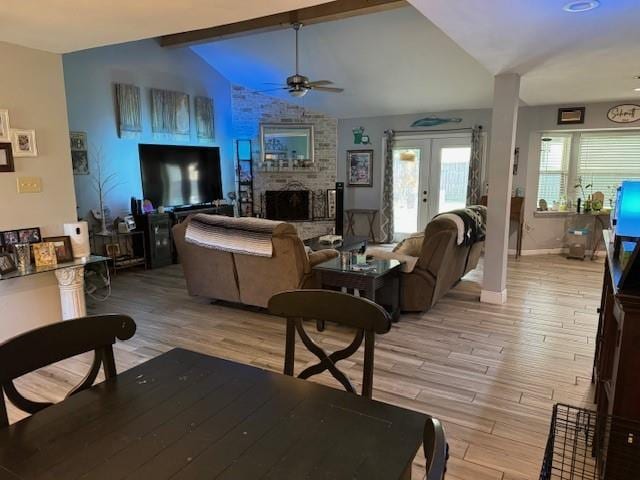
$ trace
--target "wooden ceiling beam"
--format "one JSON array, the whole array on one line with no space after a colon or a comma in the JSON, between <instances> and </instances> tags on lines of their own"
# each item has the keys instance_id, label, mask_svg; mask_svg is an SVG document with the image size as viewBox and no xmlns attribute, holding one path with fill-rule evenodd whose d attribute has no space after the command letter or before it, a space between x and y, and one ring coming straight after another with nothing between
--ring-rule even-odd
<instances>
[{"instance_id":1,"label":"wooden ceiling beam","mask_svg":"<svg viewBox=\"0 0 640 480\"><path fill-rule=\"evenodd\" d=\"M304 8L219 26L162 36L158 39L162 47L178 47L224 39L289 28L293 23L300 23L308 25L337 20L365 14L383 11L401 7L408 5L407 0L337 0L331 2Z\"/></svg>"}]
</instances>

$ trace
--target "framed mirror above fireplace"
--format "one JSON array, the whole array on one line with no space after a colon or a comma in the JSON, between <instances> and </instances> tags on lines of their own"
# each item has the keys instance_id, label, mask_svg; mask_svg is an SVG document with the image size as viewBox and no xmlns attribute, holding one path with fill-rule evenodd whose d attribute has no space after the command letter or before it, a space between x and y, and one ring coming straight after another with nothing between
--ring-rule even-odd
<instances>
[{"instance_id":1,"label":"framed mirror above fireplace","mask_svg":"<svg viewBox=\"0 0 640 480\"><path fill-rule=\"evenodd\" d=\"M260 138L261 146L260 171L286 172L304 170L310 170L315 168L314 149L314 127L310 124L270 124L260 124Z\"/></svg>"}]
</instances>

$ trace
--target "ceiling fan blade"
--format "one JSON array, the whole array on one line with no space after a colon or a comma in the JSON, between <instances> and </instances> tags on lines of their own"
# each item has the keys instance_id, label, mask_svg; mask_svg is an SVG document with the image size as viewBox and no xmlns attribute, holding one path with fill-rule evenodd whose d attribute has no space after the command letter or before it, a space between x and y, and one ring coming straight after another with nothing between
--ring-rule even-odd
<instances>
[{"instance_id":1,"label":"ceiling fan blade","mask_svg":"<svg viewBox=\"0 0 640 480\"><path fill-rule=\"evenodd\" d=\"M263 82L263 85L270 85L279 86L283 87L286 86L285 84L281 82L277 83L269 82Z\"/></svg>"},{"instance_id":2,"label":"ceiling fan blade","mask_svg":"<svg viewBox=\"0 0 640 480\"><path fill-rule=\"evenodd\" d=\"M273 88L269 89L252 91L251 93L263 93L276 91L283 90L287 90L290 88L287 86L280 86L282 87Z\"/></svg>"},{"instance_id":3,"label":"ceiling fan blade","mask_svg":"<svg viewBox=\"0 0 640 480\"><path fill-rule=\"evenodd\" d=\"M311 86L315 86L328 85L333 84L333 82L328 80L319 80L315 81L312 81L308 82L308 85Z\"/></svg>"},{"instance_id":4,"label":"ceiling fan blade","mask_svg":"<svg viewBox=\"0 0 640 480\"><path fill-rule=\"evenodd\" d=\"M335 93L340 93L344 91L344 89L342 88L331 87L317 86L310 86L313 90L320 91Z\"/></svg>"}]
</instances>

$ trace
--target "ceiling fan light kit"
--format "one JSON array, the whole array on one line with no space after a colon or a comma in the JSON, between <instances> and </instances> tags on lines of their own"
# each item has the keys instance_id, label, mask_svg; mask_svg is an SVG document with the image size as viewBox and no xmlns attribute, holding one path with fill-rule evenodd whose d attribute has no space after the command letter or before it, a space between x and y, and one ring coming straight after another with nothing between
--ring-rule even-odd
<instances>
[{"instance_id":1,"label":"ceiling fan light kit","mask_svg":"<svg viewBox=\"0 0 640 480\"><path fill-rule=\"evenodd\" d=\"M299 32L303 25L300 23L294 23L292 26L295 32L295 74L287 77L286 84L279 88L266 90L266 91L281 90L287 90L292 97L300 98L305 96L310 90L314 90L332 93L339 93L343 92L343 88L330 87L334 82L327 80L310 81L308 77L299 73Z\"/></svg>"}]
</instances>

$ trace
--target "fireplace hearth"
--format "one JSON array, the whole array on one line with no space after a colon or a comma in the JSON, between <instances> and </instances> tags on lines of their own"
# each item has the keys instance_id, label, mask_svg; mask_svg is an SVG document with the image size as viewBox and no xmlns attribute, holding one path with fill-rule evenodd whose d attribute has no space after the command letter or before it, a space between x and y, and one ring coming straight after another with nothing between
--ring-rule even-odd
<instances>
[{"instance_id":1,"label":"fireplace hearth","mask_svg":"<svg viewBox=\"0 0 640 480\"><path fill-rule=\"evenodd\" d=\"M310 212L310 190L269 190L265 192L265 200L266 218L273 220L296 221L307 221L311 219Z\"/></svg>"}]
</instances>

